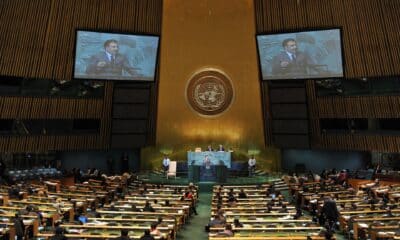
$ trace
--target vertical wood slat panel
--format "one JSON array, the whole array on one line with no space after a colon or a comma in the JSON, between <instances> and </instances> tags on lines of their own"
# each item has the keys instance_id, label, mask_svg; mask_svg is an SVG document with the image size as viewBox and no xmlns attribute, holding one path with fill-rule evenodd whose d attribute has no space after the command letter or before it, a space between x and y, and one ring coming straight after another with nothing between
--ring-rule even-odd
<instances>
[{"instance_id":1,"label":"vertical wood slat panel","mask_svg":"<svg viewBox=\"0 0 400 240\"><path fill-rule=\"evenodd\" d=\"M73 62L75 35L75 29L95 29L115 31L138 32L157 34L161 33L162 0L121 0L117 1L107 0L87 0L83 1L75 0L58 1L52 0L32 0L27 4L21 0L5 0L0 2L0 29L2 33L0 37L3 43L0 47L0 74L5 75L21 76L29 78L71 79ZM10 118L39 119L43 118L54 119L95 118L101 119L100 135L91 136L36 136L0 137L0 151L30 151L39 149L48 150L106 149L109 144L111 121L112 95L113 83L105 82L105 93L103 99L74 99L52 98L0 97L0 118L5 119Z\"/></svg>"},{"instance_id":2,"label":"vertical wood slat panel","mask_svg":"<svg viewBox=\"0 0 400 240\"><path fill-rule=\"evenodd\" d=\"M350 136L338 135L334 135L322 136L321 146L320 147L324 149L330 149L335 150L340 149L347 150L370 151L377 151L398 152L398 148L400 141L399 137L391 136L371 136L359 135L355 134Z\"/></svg>"},{"instance_id":3,"label":"vertical wood slat panel","mask_svg":"<svg viewBox=\"0 0 400 240\"><path fill-rule=\"evenodd\" d=\"M102 105L104 101L103 99L69 99L57 98L53 99L43 98L19 97L1 97L0 113L0 119L16 118L33 119L53 118L53 119L70 117L81 118L97 118L101 117ZM47 109L49 106L49 112Z\"/></svg>"},{"instance_id":4,"label":"vertical wood slat panel","mask_svg":"<svg viewBox=\"0 0 400 240\"><path fill-rule=\"evenodd\" d=\"M256 22L257 33L286 31L299 29L329 27L341 27L344 58L345 73L347 77L352 78L375 76L400 75L400 70L398 66L400 62L400 28L398 20L400 1L383 0L379 1L373 0L303 0L299 1L281 0L255 0ZM344 97L316 97L315 88L310 81L307 85L307 90L310 113L310 128L312 132L312 146L333 149L363 150L400 151L400 137L390 136L332 136L320 135L319 124L319 118L400 118L400 98L396 96Z\"/></svg>"},{"instance_id":5,"label":"vertical wood slat panel","mask_svg":"<svg viewBox=\"0 0 400 240\"><path fill-rule=\"evenodd\" d=\"M310 132L311 146L318 146L318 144L321 140L320 127L318 115L317 113L318 109L317 100L316 102L315 86L313 81L308 80L307 82L306 80L306 87L307 101L309 112L309 126Z\"/></svg>"},{"instance_id":6,"label":"vertical wood slat panel","mask_svg":"<svg viewBox=\"0 0 400 240\"><path fill-rule=\"evenodd\" d=\"M3 45L0 49L2 56L0 60L0 70L3 75L13 75L17 76L68 79L72 76L73 50L76 28L82 28L101 29L101 30L137 32L160 34L161 28L162 0L143 0L139 1L123 0L114 1L110 0L99 1L89 0L85 1L71 0L62 1L42 0L33 0L26 4L21 4L23 0L4 0L1 5L2 11L1 23ZM134 23L131 19L135 19Z\"/></svg>"},{"instance_id":7,"label":"vertical wood slat panel","mask_svg":"<svg viewBox=\"0 0 400 240\"><path fill-rule=\"evenodd\" d=\"M270 32L309 28L316 28L338 26L343 28L343 41L347 76L352 77L386 75L396 75L400 74L400 69L393 63L399 63L400 47L399 43L400 39L398 32L400 32L400 26L397 24L400 5L399 1L384 0L380 1L372 0L363 0L365 1L351 0L346 1L338 0L301 0L298 4L293 0L255 0L257 32ZM266 22L261 22L264 18Z\"/></svg>"},{"instance_id":8,"label":"vertical wood slat panel","mask_svg":"<svg viewBox=\"0 0 400 240\"><path fill-rule=\"evenodd\" d=\"M102 131L102 136L101 140L102 146L106 146L108 150L110 146L110 142L112 123L111 124L112 118L112 108L113 90L113 86L114 84L110 82L106 82L105 86L104 95L103 107L102 118L105 119L101 122L100 129L101 133Z\"/></svg>"},{"instance_id":9,"label":"vertical wood slat panel","mask_svg":"<svg viewBox=\"0 0 400 240\"><path fill-rule=\"evenodd\" d=\"M317 109L316 116L323 118L392 118L400 118L400 111L395 110L400 108L400 101L399 97L395 96L374 96L372 97L344 97L340 98L326 97L316 99L317 105Z\"/></svg>"},{"instance_id":10,"label":"vertical wood slat panel","mask_svg":"<svg viewBox=\"0 0 400 240\"><path fill-rule=\"evenodd\" d=\"M384 15L383 19L384 23L383 25L386 29L385 33L386 47L392 49L389 53L391 57L391 62L390 69L397 68L400 62L400 37L398 29L399 25L398 23L400 3L399 1L389 1L385 0L387 1L382 1L382 15ZM391 74L389 69L387 75Z\"/></svg>"}]
</instances>

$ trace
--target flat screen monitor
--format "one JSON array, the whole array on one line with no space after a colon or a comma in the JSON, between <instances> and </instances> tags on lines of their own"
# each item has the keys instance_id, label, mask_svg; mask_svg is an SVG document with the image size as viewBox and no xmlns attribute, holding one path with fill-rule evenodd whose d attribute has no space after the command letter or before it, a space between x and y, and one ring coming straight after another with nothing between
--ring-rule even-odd
<instances>
[{"instance_id":1,"label":"flat screen monitor","mask_svg":"<svg viewBox=\"0 0 400 240\"><path fill-rule=\"evenodd\" d=\"M77 30L76 34L74 68L74 79L108 80L147 81L154 81L156 69L159 41L159 36L130 34L126 33L117 33Z\"/></svg>"},{"instance_id":2,"label":"flat screen monitor","mask_svg":"<svg viewBox=\"0 0 400 240\"><path fill-rule=\"evenodd\" d=\"M263 80L282 80L305 79L340 78L344 76L342 50L341 28L330 29L281 33L260 34L256 36L259 60Z\"/></svg>"}]
</instances>

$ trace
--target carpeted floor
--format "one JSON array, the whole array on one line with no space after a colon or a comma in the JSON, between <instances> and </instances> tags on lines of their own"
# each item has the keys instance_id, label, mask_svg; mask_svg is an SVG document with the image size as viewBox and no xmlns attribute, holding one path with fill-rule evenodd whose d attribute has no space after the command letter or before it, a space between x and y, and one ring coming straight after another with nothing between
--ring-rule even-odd
<instances>
[{"instance_id":1,"label":"carpeted floor","mask_svg":"<svg viewBox=\"0 0 400 240\"><path fill-rule=\"evenodd\" d=\"M198 215L194 215L190 218L190 222L183 227L178 233L177 240L204 240L208 239L208 233L204 229L210 220L211 206L210 207L211 200L211 196L212 196L211 192L200 192L199 200L197 208Z\"/></svg>"}]
</instances>

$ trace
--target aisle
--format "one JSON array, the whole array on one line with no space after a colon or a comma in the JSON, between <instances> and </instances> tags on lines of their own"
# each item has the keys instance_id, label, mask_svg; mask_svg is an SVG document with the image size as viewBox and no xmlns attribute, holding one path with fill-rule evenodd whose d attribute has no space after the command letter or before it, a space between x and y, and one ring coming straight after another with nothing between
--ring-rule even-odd
<instances>
[{"instance_id":1,"label":"aisle","mask_svg":"<svg viewBox=\"0 0 400 240\"><path fill-rule=\"evenodd\" d=\"M204 240L208 239L208 234L204 230L205 225L207 225L210 219L211 207L211 201L212 193L207 191L208 192L200 192L199 203L198 201L197 209L198 215L193 215L189 220L190 222L183 227L178 233L177 240Z\"/></svg>"}]
</instances>

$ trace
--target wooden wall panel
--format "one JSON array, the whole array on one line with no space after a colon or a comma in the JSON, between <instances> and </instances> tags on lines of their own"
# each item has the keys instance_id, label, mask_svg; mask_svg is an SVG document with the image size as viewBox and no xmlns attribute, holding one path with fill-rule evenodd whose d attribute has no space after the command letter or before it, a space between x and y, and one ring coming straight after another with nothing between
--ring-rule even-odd
<instances>
[{"instance_id":1,"label":"wooden wall panel","mask_svg":"<svg viewBox=\"0 0 400 240\"><path fill-rule=\"evenodd\" d=\"M336 27L341 27L342 31L345 74L347 78L375 77L384 76L395 76L400 75L400 27L398 17L400 13L400 1L384 0L302 0L255 0L256 20L257 33L270 32L282 32L294 30ZM319 118L400 118L400 96L326 97L317 97L313 81L307 81L307 88L312 148L322 148L351 150L400 151L400 137L393 136L351 135L347 136L339 135L320 135ZM272 123L265 119L267 125Z\"/></svg>"},{"instance_id":2,"label":"wooden wall panel","mask_svg":"<svg viewBox=\"0 0 400 240\"><path fill-rule=\"evenodd\" d=\"M361 97L322 97L317 99L316 110L316 114L321 118L400 118L400 111L397 110L400 109L400 98L397 96L374 96L372 97L365 96Z\"/></svg>"},{"instance_id":3,"label":"wooden wall panel","mask_svg":"<svg viewBox=\"0 0 400 240\"><path fill-rule=\"evenodd\" d=\"M0 5L0 57L0 75L7 76L15 76L29 78L64 79L68 80L72 79L75 37L75 29L86 29L117 32L135 32L161 35L162 0L34 0L1 0ZM0 118L25 119L57 119L96 118L100 120L100 135L72 136L34 136L0 137L0 151L17 152L54 150L109 149L111 125L111 115L113 88L113 82L105 82L105 88L104 97L99 99L84 99L33 97L0 97Z\"/></svg>"},{"instance_id":4,"label":"wooden wall panel","mask_svg":"<svg viewBox=\"0 0 400 240\"><path fill-rule=\"evenodd\" d=\"M319 148L335 150L340 149L345 150L368 151L398 152L399 150L400 138L395 136L385 135L380 135L370 136L354 134L352 135L328 135L322 136L317 146ZM343 146L348 145L348 148Z\"/></svg>"},{"instance_id":5,"label":"wooden wall panel","mask_svg":"<svg viewBox=\"0 0 400 240\"><path fill-rule=\"evenodd\" d=\"M161 28L162 0L101 0L87 0L83 1L77 0L34 0L27 2L23 0L3 0L0 4L1 24L0 28L2 44L0 48L2 55L0 59L0 71L2 75L64 79L71 79L76 29L97 29L107 31L137 32L155 34L161 34Z\"/></svg>"},{"instance_id":6,"label":"wooden wall panel","mask_svg":"<svg viewBox=\"0 0 400 240\"><path fill-rule=\"evenodd\" d=\"M357 133L345 135L339 134L322 134L320 130L319 119L322 118L400 118L400 98L396 96L351 97L329 97L317 98L315 94L315 86L311 80L307 84L307 91L309 99L310 119L311 139L313 147L321 149L344 150L374 151L391 152L400 152L400 136L392 135L370 135L363 133Z\"/></svg>"},{"instance_id":7,"label":"wooden wall panel","mask_svg":"<svg viewBox=\"0 0 400 240\"><path fill-rule=\"evenodd\" d=\"M98 118L102 117L103 103L103 99L71 99L57 98L53 99L22 97L2 97L0 102L4 103L0 105L0 119L16 119L14 118L22 119L60 119L83 118Z\"/></svg>"},{"instance_id":8,"label":"wooden wall panel","mask_svg":"<svg viewBox=\"0 0 400 240\"><path fill-rule=\"evenodd\" d=\"M398 33L400 29L398 22L398 15L400 12L400 5L399 1L385 0L378 1L374 0L299 0L255 0L257 32L275 32L317 28L340 27L343 29L343 41L346 72L347 77L394 75L400 75L400 69L396 66L399 62L399 58L400 38Z\"/></svg>"}]
</instances>

